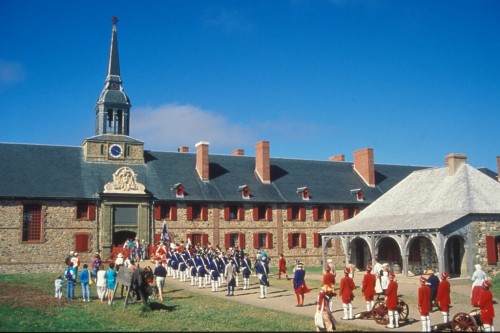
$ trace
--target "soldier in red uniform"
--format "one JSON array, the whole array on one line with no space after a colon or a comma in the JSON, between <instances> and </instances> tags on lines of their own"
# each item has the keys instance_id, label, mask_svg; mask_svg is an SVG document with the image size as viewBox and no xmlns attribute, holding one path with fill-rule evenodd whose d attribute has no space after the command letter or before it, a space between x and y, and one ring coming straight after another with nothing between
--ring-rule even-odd
<instances>
[{"instance_id":1,"label":"soldier in red uniform","mask_svg":"<svg viewBox=\"0 0 500 333\"><path fill-rule=\"evenodd\" d=\"M326 265L324 275L323 273L322 281L322 285L326 285L332 289L333 296L331 297L330 298L330 308L333 308L333 297L336 296L335 289L336 275L332 271L332 267L330 263Z\"/></svg>"},{"instance_id":2,"label":"soldier in red uniform","mask_svg":"<svg viewBox=\"0 0 500 333\"><path fill-rule=\"evenodd\" d=\"M344 316L341 318L344 320L353 320L352 309L352 301L354 298L353 290L355 289L355 284L352 278L349 276L350 272L350 268L346 267L344 271L344 276L341 280L339 290L339 296L341 297L343 304Z\"/></svg>"},{"instance_id":3,"label":"soldier in red uniform","mask_svg":"<svg viewBox=\"0 0 500 333\"><path fill-rule=\"evenodd\" d=\"M495 318L495 313L493 303L493 296L490 290L491 284L490 280L485 280L482 285L483 287L483 291L480 296L478 303L480 310L480 319L483 324L484 330L486 332L494 332L493 321L494 316Z\"/></svg>"},{"instance_id":4,"label":"soldier in red uniform","mask_svg":"<svg viewBox=\"0 0 500 333\"><path fill-rule=\"evenodd\" d=\"M376 276L371 273L372 269L372 265L368 265L366 268L366 272L363 278L361 289L361 290L365 297L366 305L366 309L367 311L371 311L374 303L374 297L376 294L375 288L376 282Z\"/></svg>"},{"instance_id":5,"label":"soldier in red uniform","mask_svg":"<svg viewBox=\"0 0 500 333\"><path fill-rule=\"evenodd\" d=\"M431 290L427 282L427 278L421 275L420 280L420 286L418 290L418 309L420 313L422 325L422 332L430 332L431 325L430 324L430 318L429 314L431 309Z\"/></svg>"},{"instance_id":6,"label":"soldier in red uniform","mask_svg":"<svg viewBox=\"0 0 500 333\"><path fill-rule=\"evenodd\" d=\"M441 276L442 276L441 282L440 282L436 298L436 301L442 313L443 317L443 323L450 321L449 308L451 303L450 292L450 284L448 280L449 276L448 272L443 272Z\"/></svg>"},{"instance_id":7,"label":"soldier in red uniform","mask_svg":"<svg viewBox=\"0 0 500 333\"><path fill-rule=\"evenodd\" d=\"M390 328L399 328L399 314L397 310L398 298L398 284L396 280L394 272L389 272L389 282L387 287L385 291L385 296L386 306L388 310L389 324L385 327Z\"/></svg>"},{"instance_id":8,"label":"soldier in red uniform","mask_svg":"<svg viewBox=\"0 0 500 333\"><path fill-rule=\"evenodd\" d=\"M279 278L280 280L282 272L284 274L287 280L289 280L289 278L287 272L287 263L285 258L283 254L282 253L279 255L280 257L278 261L278 280Z\"/></svg>"}]
</instances>

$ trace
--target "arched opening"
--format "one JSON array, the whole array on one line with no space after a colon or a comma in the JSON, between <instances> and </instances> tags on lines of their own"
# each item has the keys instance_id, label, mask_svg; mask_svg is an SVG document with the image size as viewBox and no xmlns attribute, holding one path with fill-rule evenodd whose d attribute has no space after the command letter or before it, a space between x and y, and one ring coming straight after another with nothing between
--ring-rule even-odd
<instances>
[{"instance_id":1,"label":"arched opening","mask_svg":"<svg viewBox=\"0 0 500 333\"><path fill-rule=\"evenodd\" d=\"M368 244L364 239L360 238L356 238L351 242L350 247L350 253L349 260L355 265L358 270L364 270L367 264L371 262L370 250Z\"/></svg>"},{"instance_id":2,"label":"arched opening","mask_svg":"<svg viewBox=\"0 0 500 333\"><path fill-rule=\"evenodd\" d=\"M136 235L136 233L131 231L118 231L113 234L113 246L123 246L123 245L127 239L135 239Z\"/></svg>"},{"instance_id":3,"label":"arched opening","mask_svg":"<svg viewBox=\"0 0 500 333\"><path fill-rule=\"evenodd\" d=\"M389 237L384 237L386 238L381 239L378 246L378 250L377 255L379 262L384 263L388 263L394 270L394 266L398 267L402 267L402 260L400 248L395 240ZM400 269L395 269L396 272Z\"/></svg>"},{"instance_id":4,"label":"arched opening","mask_svg":"<svg viewBox=\"0 0 500 333\"><path fill-rule=\"evenodd\" d=\"M444 258L445 270L453 277L461 276L462 272L466 272L465 252L465 241L462 237L458 236L452 236L447 240L444 253Z\"/></svg>"},{"instance_id":5,"label":"arched opening","mask_svg":"<svg viewBox=\"0 0 500 333\"><path fill-rule=\"evenodd\" d=\"M438 259L436 254L435 249L432 243L427 237L421 236L417 236L410 241L408 252L408 270L412 273L416 275L420 275L425 274L426 269L431 269L438 270Z\"/></svg>"}]
</instances>

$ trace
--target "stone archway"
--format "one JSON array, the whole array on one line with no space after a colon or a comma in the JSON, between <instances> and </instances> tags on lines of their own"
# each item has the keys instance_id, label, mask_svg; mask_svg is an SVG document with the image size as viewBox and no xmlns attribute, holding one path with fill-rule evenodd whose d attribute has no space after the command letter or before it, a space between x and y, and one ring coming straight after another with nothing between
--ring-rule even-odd
<instances>
[{"instance_id":1,"label":"stone archway","mask_svg":"<svg viewBox=\"0 0 500 333\"><path fill-rule=\"evenodd\" d=\"M370 253L370 249L365 239L358 237L350 241L349 250L349 258L359 271L364 271L367 264L371 264L372 260Z\"/></svg>"},{"instance_id":2,"label":"stone archway","mask_svg":"<svg viewBox=\"0 0 500 333\"><path fill-rule=\"evenodd\" d=\"M467 273L467 266L465 252L465 241L460 235L455 235L450 237L447 241L445 246L444 257L444 267L447 272L453 277L457 277L462 275L462 272Z\"/></svg>"},{"instance_id":3,"label":"stone archway","mask_svg":"<svg viewBox=\"0 0 500 333\"><path fill-rule=\"evenodd\" d=\"M438 270L438 257L434 246L431 240L427 237L423 235L416 235L410 239L407 245L408 267L408 271L416 275L420 275L425 274L426 270L430 268L431 269Z\"/></svg>"},{"instance_id":4,"label":"stone archway","mask_svg":"<svg viewBox=\"0 0 500 333\"><path fill-rule=\"evenodd\" d=\"M377 247L376 256L379 260L380 263L388 263L391 267L395 268L396 267L395 271L401 271L402 263L401 249L396 240L390 237L382 237L377 243Z\"/></svg>"}]
</instances>

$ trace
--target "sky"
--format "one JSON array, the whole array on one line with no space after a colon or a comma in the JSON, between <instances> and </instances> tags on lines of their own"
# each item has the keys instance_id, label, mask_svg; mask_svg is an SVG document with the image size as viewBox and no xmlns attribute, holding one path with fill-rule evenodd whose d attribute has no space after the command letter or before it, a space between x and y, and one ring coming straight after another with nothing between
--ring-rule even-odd
<instances>
[{"instance_id":1,"label":"sky","mask_svg":"<svg viewBox=\"0 0 500 333\"><path fill-rule=\"evenodd\" d=\"M496 157L500 155L499 125L500 103L500 0L469 1L351 0L194 1L188 0L95 1L89 0L0 0L0 142L80 146L85 139L95 135L95 104L102 90L107 71L113 16L118 16L117 28L121 74L124 90L132 102L130 136L144 142L146 150L173 151L184 145L193 153L197 142L208 141L210 154L229 155L235 149L244 149L246 155L255 157L255 143L269 140L271 157L315 160L328 160L329 156L345 155L345 161L353 161L353 151L373 147L375 163L424 166L444 166L447 153L466 153L469 165L498 171Z\"/></svg>"}]
</instances>

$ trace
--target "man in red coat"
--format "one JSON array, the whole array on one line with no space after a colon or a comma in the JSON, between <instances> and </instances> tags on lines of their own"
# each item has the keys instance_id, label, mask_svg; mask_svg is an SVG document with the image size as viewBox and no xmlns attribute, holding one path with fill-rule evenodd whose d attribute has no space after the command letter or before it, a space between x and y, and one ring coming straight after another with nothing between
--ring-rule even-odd
<instances>
[{"instance_id":1,"label":"man in red coat","mask_svg":"<svg viewBox=\"0 0 500 333\"><path fill-rule=\"evenodd\" d=\"M387 287L385 290L385 298L386 306L388 310L389 324L385 327L390 328L399 328L399 314L397 310L398 298L397 294L398 292L398 284L396 280L394 272L389 272L389 282Z\"/></svg>"},{"instance_id":2,"label":"man in red coat","mask_svg":"<svg viewBox=\"0 0 500 333\"><path fill-rule=\"evenodd\" d=\"M451 303L450 292L450 284L448 280L449 276L448 272L442 272L442 279L439 285L438 292L437 291L436 301L442 313L443 317L443 323L450 321L449 308Z\"/></svg>"},{"instance_id":3,"label":"man in red coat","mask_svg":"<svg viewBox=\"0 0 500 333\"><path fill-rule=\"evenodd\" d=\"M492 293L490 290L491 284L490 280L485 280L482 285L483 291L480 296L478 303L479 308L480 306L480 319L483 324L485 332L494 332L493 321L494 316L495 318L495 313L493 303L493 298Z\"/></svg>"},{"instance_id":4,"label":"man in red coat","mask_svg":"<svg viewBox=\"0 0 500 333\"><path fill-rule=\"evenodd\" d=\"M280 280L282 272L284 274L287 280L289 280L289 278L287 272L287 263L285 258L283 254L282 253L279 255L280 257L278 261L278 280L279 278Z\"/></svg>"},{"instance_id":5,"label":"man in red coat","mask_svg":"<svg viewBox=\"0 0 500 333\"><path fill-rule=\"evenodd\" d=\"M427 278L421 275L420 280L420 286L418 290L418 309L420 313L422 325L422 332L431 332L430 318L429 314L431 309L431 290L427 282Z\"/></svg>"},{"instance_id":6,"label":"man in red coat","mask_svg":"<svg viewBox=\"0 0 500 333\"><path fill-rule=\"evenodd\" d=\"M341 280L339 290L339 294L342 300L343 304L344 316L341 318L344 320L353 320L352 309L352 303L351 303L354 298L353 290L355 289L355 284L352 278L349 276L350 272L350 268L346 267L344 271L344 276Z\"/></svg>"},{"instance_id":7,"label":"man in red coat","mask_svg":"<svg viewBox=\"0 0 500 333\"><path fill-rule=\"evenodd\" d=\"M371 311L374 303L374 297L376 294L375 288L376 280L376 276L371 273L372 269L372 265L368 265L366 268L366 272L363 278L361 289L361 290L365 297L366 305L366 309L367 311Z\"/></svg>"}]
</instances>

